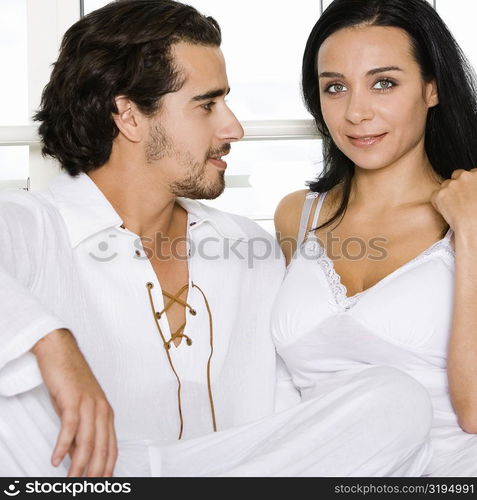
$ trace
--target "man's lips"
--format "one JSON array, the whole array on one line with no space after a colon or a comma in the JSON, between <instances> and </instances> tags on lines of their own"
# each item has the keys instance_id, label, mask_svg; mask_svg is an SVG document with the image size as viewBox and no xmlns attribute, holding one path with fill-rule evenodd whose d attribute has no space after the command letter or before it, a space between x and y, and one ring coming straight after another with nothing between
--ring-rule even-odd
<instances>
[{"instance_id":1,"label":"man's lips","mask_svg":"<svg viewBox=\"0 0 477 500\"><path fill-rule=\"evenodd\" d=\"M230 153L231 149L230 144L226 144L222 146L222 149L210 150L211 156L208 157L208 161L218 168L223 170L227 168L227 164L222 158Z\"/></svg>"},{"instance_id":2,"label":"man's lips","mask_svg":"<svg viewBox=\"0 0 477 500\"><path fill-rule=\"evenodd\" d=\"M352 144L358 147L369 147L374 145L381 141L388 133L384 133L382 134L376 134L357 136L348 136Z\"/></svg>"},{"instance_id":3,"label":"man's lips","mask_svg":"<svg viewBox=\"0 0 477 500\"><path fill-rule=\"evenodd\" d=\"M219 157L215 158L209 158L208 161L209 161L215 166L223 170L227 168L227 163L224 161Z\"/></svg>"}]
</instances>

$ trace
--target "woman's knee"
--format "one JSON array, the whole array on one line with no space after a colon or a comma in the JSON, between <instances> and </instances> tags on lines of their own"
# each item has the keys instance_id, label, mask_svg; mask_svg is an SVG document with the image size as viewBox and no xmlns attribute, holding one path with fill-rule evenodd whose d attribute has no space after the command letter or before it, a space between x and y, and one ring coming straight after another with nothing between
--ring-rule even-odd
<instances>
[{"instance_id":1,"label":"woman's knee","mask_svg":"<svg viewBox=\"0 0 477 500\"><path fill-rule=\"evenodd\" d=\"M362 378L367 380L369 384L369 397L373 402L373 406L378 406L394 424L395 428L411 434L415 440L425 440L429 434L432 424L433 413L431 400L428 392L423 385L414 378L400 370L390 367L374 367L361 374Z\"/></svg>"}]
</instances>

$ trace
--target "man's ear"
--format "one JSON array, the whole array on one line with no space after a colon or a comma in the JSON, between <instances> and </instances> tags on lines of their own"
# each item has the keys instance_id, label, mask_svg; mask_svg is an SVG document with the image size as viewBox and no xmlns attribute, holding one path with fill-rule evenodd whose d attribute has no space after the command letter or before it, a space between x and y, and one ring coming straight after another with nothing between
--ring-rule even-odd
<instances>
[{"instance_id":1,"label":"man's ear","mask_svg":"<svg viewBox=\"0 0 477 500\"><path fill-rule=\"evenodd\" d=\"M134 103L125 96L116 96L115 101L118 112L112 115L116 125L121 133L129 140L136 143L142 140L144 133L144 118Z\"/></svg>"},{"instance_id":2,"label":"man's ear","mask_svg":"<svg viewBox=\"0 0 477 500\"><path fill-rule=\"evenodd\" d=\"M425 89L426 96L426 100L428 107L429 108L436 107L439 103L439 97L438 92L437 83L435 79L430 82L426 84L426 91Z\"/></svg>"}]
</instances>

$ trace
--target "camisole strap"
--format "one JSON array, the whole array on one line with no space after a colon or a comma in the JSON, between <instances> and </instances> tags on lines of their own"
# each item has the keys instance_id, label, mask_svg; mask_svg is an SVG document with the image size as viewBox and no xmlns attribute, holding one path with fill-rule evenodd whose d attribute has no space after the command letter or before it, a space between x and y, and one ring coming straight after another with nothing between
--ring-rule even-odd
<instances>
[{"instance_id":1,"label":"camisole strap","mask_svg":"<svg viewBox=\"0 0 477 500\"><path fill-rule=\"evenodd\" d=\"M319 215L325 198L327 193L325 192L320 194L319 198L315 211L312 224L309 232L306 239L307 239L310 233L314 235L314 230L318 225Z\"/></svg>"},{"instance_id":2,"label":"camisole strap","mask_svg":"<svg viewBox=\"0 0 477 500\"><path fill-rule=\"evenodd\" d=\"M299 231L298 235L297 246L300 246L303 242L305 238L305 235L309 218L314 200L319 196L319 193L309 191L306 196L301 216Z\"/></svg>"}]
</instances>

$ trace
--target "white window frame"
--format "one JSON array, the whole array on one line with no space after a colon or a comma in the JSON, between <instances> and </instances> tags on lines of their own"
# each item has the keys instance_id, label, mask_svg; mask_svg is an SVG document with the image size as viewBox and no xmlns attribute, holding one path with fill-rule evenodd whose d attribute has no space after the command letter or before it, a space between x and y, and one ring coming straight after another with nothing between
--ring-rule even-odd
<instances>
[{"instance_id":1,"label":"white window frame","mask_svg":"<svg viewBox=\"0 0 477 500\"><path fill-rule=\"evenodd\" d=\"M30 117L34 114L39 105L43 88L49 80L52 64L57 58L59 46L64 33L79 17L80 7L78 0L27 0L27 26L28 90L28 113ZM43 158L41 154L41 146L37 131L37 126L33 123L23 126L0 126L0 146L29 145L29 177L21 187L36 190L43 189L49 181L59 170L57 163L51 160ZM0 187L18 187L19 181L4 181L0 183Z\"/></svg>"}]
</instances>

